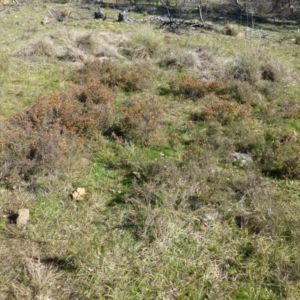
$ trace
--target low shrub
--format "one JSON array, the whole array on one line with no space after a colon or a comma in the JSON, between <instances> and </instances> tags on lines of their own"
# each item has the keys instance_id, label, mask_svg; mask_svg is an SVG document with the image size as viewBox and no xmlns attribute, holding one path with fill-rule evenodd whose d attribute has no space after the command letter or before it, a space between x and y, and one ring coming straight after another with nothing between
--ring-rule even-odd
<instances>
[{"instance_id":1,"label":"low shrub","mask_svg":"<svg viewBox=\"0 0 300 300\"><path fill-rule=\"evenodd\" d=\"M245 153L249 153L249 154L253 153L259 149L262 149L264 145L264 136L262 131L257 122L253 121L253 119L247 118L249 119L241 120L231 124L228 128L228 136L233 140L235 149L236 152Z\"/></svg>"},{"instance_id":2,"label":"low shrub","mask_svg":"<svg viewBox=\"0 0 300 300\"><path fill-rule=\"evenodd\" d=\"M272 101L273 101L280 98L284 94L284 90L279 86L270 81L262 80L255 84L256 89L258 90L261 95L265 96L266 99Z\"/></svg>"},{"instance_id":3,"label":"low shrub","mask_svg":"<svg viewBox=\"0 0 300 300\"><path fill-rule=\"evenodd\" d=\"M220 81L216 80L212 81L200 81L193 78L188 75L184 74L176 78L169 81L170 90L173 94L178 96L181 97L189 98L195 100L196 100L203 97L208 94L211 93L218 91L223 85L224 84Z\"/></svg>"},{"instance_id":4,"label":"low shrub","mask_svg":"<svg viewBox=\"0 0 300 300\"><path fill-rule=\"evenodd\" d=\"M75 97L77 99L81 102L83 103L87 103L90 101L94 104L106 104L111 103L113 99L113 95L109 89L101 83L99 79L90 77L90 79L89 77L84 85L74 85L72 88L72 93Z\"/></svg>"},{"instance_id":5,"label":"low shrub","mask_svg":"<svg viewBox=\"0 0 300 300\"><path fill-rule=\"evenodd\" d=\"M197 116L198 120L207 121L216 121L224 125L228 125L234 121L243 120L251 114L252 110L251 106L249 104L245 104L241 105L231 101L222 100L214 96L209 98L209 100L203 109L199 112Z\"/></svg>"},{"instance_id":6,"label":"low shrub","mask_svg":"<svg viewBox=\"0 0 300 300\"><path fill-rule=\"evenodd\" d=\"M11 187L16 183L25 182L30 186L34 183L37 176L45 176L65 168L73 164L73 154L81 150L85 140L98 134L109 126L112 96L104 85L96 80L92 80L84 86L74 87L65 93L58 93L47 96L41 97L36 105L24 112L17 114L2 124L2 130L0 136L0 159L1 163L0 172L0 181Z\"/></svg>"},{"instance_id":7,"label":"low shrub","mask_svg":"<svg viewBox=\"0 0 300 300\"><path fill-rule=\"evenodd\" d=\"M266 133L265 138L265 143L262 148L254 150L254 157L260 167L262 172L268 176L279 178L300 179L300 142L299 138L294 131L283 132L275 130Z\"/></svg>"},{"instance_id":8,"label":"low shrub","mask_svg":"<svg viewBox=\"0 0 300 300\"><path fill-rule=\"evenodd\" d=\"M75 82L84 83L89 80L90 77L98 78L101 82L111 88L115 88L119 87L127 91L133 91L142 90L148 87L152 84L153 80L153 72L152 68L150 64L146 62L137 62L132 64L126 65L120 65L116 63L109 60L105 60L101 62L100 61L88 62L85 65L78 73L75 78Z\"/></svg>"},{"instance_id":9,"label":"low shrub","mask_svg":"<svg viewBox=\"0 0 300 300\"><path fill-rule=\"evenodd\" d=\"M120 119L119 120L118 126L124 137L130 141L133 141L137 143L146 145L150 143L150 141L158 137L158 131L161 121L161 116L163 112L163 107L159 101L152 95L148 93L140 95L127 99L119 108Z\"/></svg>"}]
</instances>

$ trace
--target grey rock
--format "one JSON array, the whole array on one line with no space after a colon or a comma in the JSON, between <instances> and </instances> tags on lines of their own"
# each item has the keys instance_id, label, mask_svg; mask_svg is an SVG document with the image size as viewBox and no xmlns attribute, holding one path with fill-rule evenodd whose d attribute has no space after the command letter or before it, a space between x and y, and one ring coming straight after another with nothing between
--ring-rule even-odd
<instances>
[{"instance_id":1,"label":"grey rock","mask_svg":"<svg viewBox=\"0 0 300 300\"><path fill-rule=\"evenodd\" d=\"M233 159L233 163L235 163L245 166L243 165L247 165L253 163L253 160L251 156L247 154L243 153L236 152L232 154Z\"/></svg>"},{"instance_id":2,"label":"grey rock","mask_svg":"<svg viewBox=\"0 0 300 300\"><path fill-rule=\"evenodd\" d=\"M206 222L212 221L221 217L221 215L217 212L213 213L208 213L203 216L202 215L202 219L205 223Z\"/></svg>"}]
</instances>

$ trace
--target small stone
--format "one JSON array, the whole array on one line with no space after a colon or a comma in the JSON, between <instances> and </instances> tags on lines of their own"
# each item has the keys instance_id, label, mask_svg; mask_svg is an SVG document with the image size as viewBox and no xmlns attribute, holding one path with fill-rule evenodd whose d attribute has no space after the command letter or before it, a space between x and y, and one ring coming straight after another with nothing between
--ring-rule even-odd
<instances>
[{"instance_id":1,"label":"small stone","mask_svg":"<svg viewBox=\"0 0 300 300\"><path fill-rule=\"evenodd\" d=\"M220 214L216 212L214 213L209 213L205 214L202 218L204 222L207 222L212 221L216 219L220 218Z\"/></svg>"},{"instance_id":2,"label":"small stone","mask_svg":"<svg viewBox=\"0 0 300 300\"><path fill-rule=\"evenodd\" d=\"M85 188L78 188L70 195L72 195L72 199L77 201L81 201L84 200L85 196L86 196L86 192Z\"/></svg>"},{"instance_id":3,"label":"small stone","mask_svg":"<svg viewBox=\"0 0 300 300\"><path fill-rule=\"evenodd\" d=\"M235 153L232 154L233 159L233 163L236 163L242 166L248 165L252 163L253 163L252 157L249 155L248 154L235 152Z\"/></svg>"},{"instance_id":4,"label":"small stone","mask_svg":"<svg viewBox=\"0 0 300 300\"><path fill-rule=\"evenodd\" d=\"M42 25L45 25L50 23L50 21L48 17L46 15L41 22Z\"/></svg>"},{"instance_id":5,"label":"small stone","mask_svg":"<svg viewBox=\"0 0 300 300\"><path fill-rule=\"evenodd\" d=\"M16 223L18 227L22 227L27 225L29 218L29 210L24 208L23 209L19 209L18 213L18 217L17 218Z\"/></svg>"}]
</instances>

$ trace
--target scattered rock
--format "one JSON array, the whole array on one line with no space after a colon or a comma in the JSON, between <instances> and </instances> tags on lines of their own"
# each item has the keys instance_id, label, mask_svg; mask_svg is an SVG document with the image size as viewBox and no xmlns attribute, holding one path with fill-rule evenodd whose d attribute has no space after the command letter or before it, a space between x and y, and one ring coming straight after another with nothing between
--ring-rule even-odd
<instances>
[{"instance_id":1,"label":"scattered rock","mask_svg":"<svg viewBox=\"0 0 300 300\"><path fill-rule=\"evenodd\" d=\"M86 196L86 192L85 188L78 188L73 192L72 192L71 196L73 200L80 201L84 200L85 196Z\"/></svg>"},{"instance_id":2,"label":"scattered rock","mask_svg":"<svg viewBox=\"0 0 300 300\"><path fill-rule=\"evenodd\" d=\"M202 220L205 222L209 222L214 220L220 218L221 215L217 212L213 213L208 213L203 216L202 215Z\"/></svg>"},{"instance_id":3,"label":"scattered rock","mask_svg":"<svg viewBox=\"0 0 300 300\"><path fill-rule=\"evenodd\" d=\"M251 164L253 161L251 156L247 154L236 152L232 154L233 159L233 163L235 163L243 166Z\"/></svg>"},{"instance_id":4,"label":"scattered rock","mask_svg":"<svg viewBox=\"0 0 300 300\"><path fill-rule=\"evenodd\" d=\"M41 22L42 25L45 25L50 23L50 21L48 17L46 15Z\"/></svg>"},{"instance_id":5,"label":"scattered rock","mask_svg":"<svg viewBox=\"0 0 300 300\"><path fill-rule=\"evenodd\" d=\"M16 223L18 227L22 227L27 225L29 218L29 210L24 208L23 209L19 209L18 214L18 216L16 220Z\"/></svg>"}]
</instances>

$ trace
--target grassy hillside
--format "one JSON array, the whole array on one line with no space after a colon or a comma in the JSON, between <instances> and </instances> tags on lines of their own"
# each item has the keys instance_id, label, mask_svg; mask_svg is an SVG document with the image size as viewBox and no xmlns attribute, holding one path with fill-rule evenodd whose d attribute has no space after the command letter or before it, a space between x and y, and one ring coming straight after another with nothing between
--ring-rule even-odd
<instances>
[{"instance_id":1,"label":"grassy hillside","mask_svg":"<svg viewBox=\"0 0 300 300\"><path fill-rule=\"evenodd\" d=\"M214 25L215 31L183 29L177 34L157 29L150 21L153 17L130 14L132 18L141 20L130 24L116 23L117 11L106 9L108 20L92 20L92 12L76 6L31 3L16 10L8 5L1 14L0 79L1 84L0 183L0 299L273 299L298 299L300 292L299 218L300 212L300 98L299 94L300 56L297 33L246 29L237 25ZM19 208L28 208L31 216L26 226L16 226L16 219ZM50 13L64 18L59 22L52 17L49 24L41 25L42 20ZM79 200L71 194L78 188L85 188L87 194Z\"/></svg>"}]
</instances>

